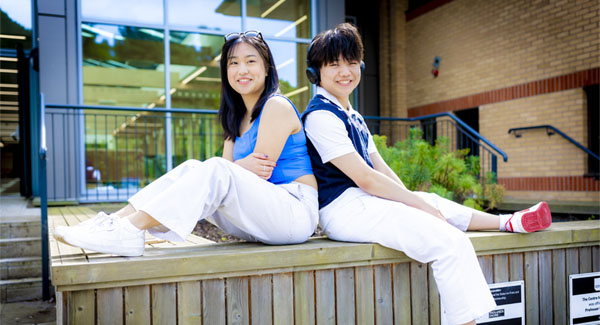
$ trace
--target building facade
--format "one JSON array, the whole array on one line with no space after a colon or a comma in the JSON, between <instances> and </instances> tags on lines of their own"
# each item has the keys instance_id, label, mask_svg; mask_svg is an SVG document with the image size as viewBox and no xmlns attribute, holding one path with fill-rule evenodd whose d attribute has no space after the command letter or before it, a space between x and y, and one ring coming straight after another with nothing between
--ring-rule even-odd
<instances>
[{"instance_id":1,"label":"building facade","mask_svg":"<svg viewBox=\"0 0 600 325\"><path fill-rule=\"evenodd\" d=\"M598 86L600 82L599 3L595 0L435 0L431 1L381 0L374 3L337 0L149 0L141 6L135 1L56 0L32 2L35 34L34 47L39 45L39 88L48 104L90 106L83 112L52 105L47 125L54 154L48 161L49 195L59 194L68 199L97 201L101 193L117 193L111 199L121 199L182 161L219 154L219 139L200 144L193 140L217 127L207 111L219 108L219 53L225 33L259 29L273 50L281 82L281 90L302 111L315 90L304 77L306 50L312 36L345 20L356 24L364 37L366 70L353 102L363 114L387 117L414 117L450 111L508 154L507 162L498 161L498 182L507 188L507 199L599 202L598 161L553 130L545 128L513 131L509 129L550 125L598 155ZM106 107L137 108L147 111L106 111ZM35 148L38 135L33 127L30 134Z\"/></svg>"}]
</instances>

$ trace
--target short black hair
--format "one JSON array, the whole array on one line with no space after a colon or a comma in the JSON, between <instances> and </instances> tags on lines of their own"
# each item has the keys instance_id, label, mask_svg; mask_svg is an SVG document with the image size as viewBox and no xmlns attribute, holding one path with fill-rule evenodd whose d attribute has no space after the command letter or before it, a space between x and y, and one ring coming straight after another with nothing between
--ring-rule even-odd
<instances>
[{"instance_id":1,"label":"short black hair","mask_svg":"<svg viewBox=\"0 0 600 325\"><path fill-rule=\"evenodd\" d=\"M240 136L239 128L242 120L247 111L241 95L234 90L229 83L227 75L228 64L231 54L240 42L246 43L254 47L259 53L264 63L267 74L265 81L265 88L261 94L253 109L251 117L251 122L255 120L259 115L262 108L271 95L279 91L279 81L273 56L266 42L260 37L252 37L243 35L225 42L222 48L222 52L220 65L221 75L221 94L220 107L218 117L223 128L225 139L235 141L236 137Z\"/></svg>"},{"instance_id":2,"label":"short black hair","mask_svg":"<svg viewBox=\"0 0 600 325\"><path fill-rule=\"evenodd\" d=\"M341 55L347 62L359 62L363 60L363 55L364 49L361 37L356 27L349 23L342 23L332 29L324 31L315 36L312 41L307 56L307 60L308 66L319 69L325 65L337 61Z\"/></svg>"}]
</instances>

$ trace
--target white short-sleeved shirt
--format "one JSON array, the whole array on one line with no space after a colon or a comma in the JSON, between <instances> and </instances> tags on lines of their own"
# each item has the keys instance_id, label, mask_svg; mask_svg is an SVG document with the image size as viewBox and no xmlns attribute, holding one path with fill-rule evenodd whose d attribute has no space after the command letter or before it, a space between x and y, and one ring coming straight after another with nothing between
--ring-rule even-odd
<instances>
[{"instance_id":1,"label":"white short-sleeved shirt","mask_svg":"<svg viewBox=\"0 0 600 325\"><path fill-rule=\"evenodd\" d=\"M334 113L324 110L318 110L311 113L306 117L304 126L306 134L319 154L323 162L326 163L334 159L352 152L356 151L351 139L349 137L344 122L337 117ZM323 96L340 108L343 108L340 102L332 95L328 91L321 87L317 87L317 93ZM368 143L367 152L371 154L377 151L371 134L367 129L368 135ZM353 114L362 119L360 114L349 105L349 110L341 109L352 118Z\"/></svg>"}]
</instances>

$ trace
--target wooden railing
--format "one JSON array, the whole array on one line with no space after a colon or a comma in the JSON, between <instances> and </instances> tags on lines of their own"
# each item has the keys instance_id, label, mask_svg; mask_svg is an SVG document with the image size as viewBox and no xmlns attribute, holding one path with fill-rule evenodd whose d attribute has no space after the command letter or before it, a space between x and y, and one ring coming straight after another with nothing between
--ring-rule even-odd
<instances>
[{"instance_id":1,"label":"wooden railing","mask_svg":"<svg viewBox=\"0 0 600 325\"><path fill-rule=\"evenodd\" d=\"M191 235L186 243L176 245L169 242L150 241L143 257L127 258L82 251L51 240L52 262L52 280L57 296L57 323L201 324L440 324L440 301L430 267L410 259L403 253L377 245L337 242L322 238L310 240L301 245L275 246L247 243L207 244L201 239ZM513 234L494 232L472 232L468 234L477 252L485 277L489 283L524 280L527 324L566 324L568 319L567 283L568 275L596 271L600 269L600 223L596 221L554 223L549 230L530 234ZM50 213L51 231L56 224L74 224L94 214L82 208L51 208Z\"/></svg>"}]
</instances>

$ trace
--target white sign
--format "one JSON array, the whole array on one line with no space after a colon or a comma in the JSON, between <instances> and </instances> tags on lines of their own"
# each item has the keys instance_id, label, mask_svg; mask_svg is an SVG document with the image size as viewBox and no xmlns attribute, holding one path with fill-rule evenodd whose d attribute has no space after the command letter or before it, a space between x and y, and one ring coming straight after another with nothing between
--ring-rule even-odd
<instances>
[{"instance_id":1,"label":"white sign","mask_svg":"<svg viewBox=\"0 0 600 325\"><path fill-rule=\"evenodd\" d=\"M600 324L600 272L590 273L569 275L570 321L570 325L581 324Z\"/></svg>"},{"instance_id":2,"label":"white sign","mask_svg":"<svg viewBox=\"0 0 600 325\"><path fill-rule=\"evenodd\" d=\"M476 323L490 325L498 324L507 325L525 325L524 285L524 280L519 281L489 284L490 290L497 305L498 306L487 314L476 319ZM448 323L445 316L445 311L442 305L441 310L441 325L447 325Z\"/></svg>"}]
</instances>

